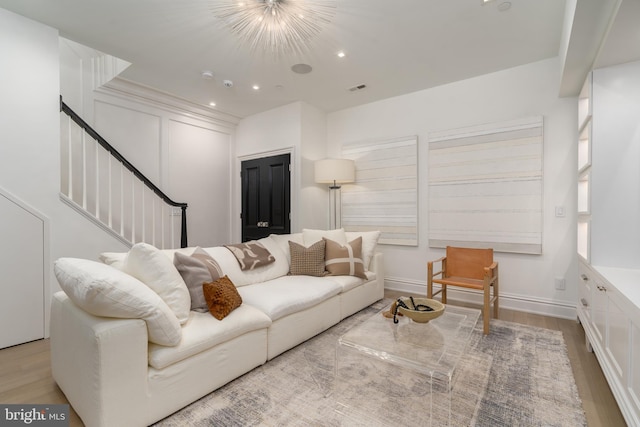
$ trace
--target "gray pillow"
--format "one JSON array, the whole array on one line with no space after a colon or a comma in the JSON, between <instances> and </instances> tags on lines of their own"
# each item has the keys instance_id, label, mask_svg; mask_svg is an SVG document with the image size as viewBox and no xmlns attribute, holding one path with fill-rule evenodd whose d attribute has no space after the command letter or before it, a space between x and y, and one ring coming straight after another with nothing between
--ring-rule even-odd
<instances>
[{"instance_id":1,"label":"gray pillow","mask_svg":"<svg viewBox=\"0 0 640 427\"><path fill-rule=\"evenodd\" d=\"M208 312L208 308L203 291L203 284L213 282L224 276L218 263L205 251L198 246L194 251L192 255L188 255L178 252L174 253L174 264L187 286L191 299L191 310L202 312Z\"/></svg>"}]
</instances>

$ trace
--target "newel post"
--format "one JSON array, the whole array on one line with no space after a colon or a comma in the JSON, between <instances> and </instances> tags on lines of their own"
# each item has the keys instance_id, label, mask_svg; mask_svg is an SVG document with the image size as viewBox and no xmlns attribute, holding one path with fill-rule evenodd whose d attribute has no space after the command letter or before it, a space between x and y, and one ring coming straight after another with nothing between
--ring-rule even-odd
<instances>
[{"instance_id":1,"label":"newel post","mask_svg":"<svg viewBox=\"0 0 640 427\"><path fill-rule=\"evenodd\" d=\"M188 246L187 237L187 223L186 212L187 206L185 206L187 205L181 206L182 215L181 216L181 248L184 248Z\"/></svg>"}]
</instances>

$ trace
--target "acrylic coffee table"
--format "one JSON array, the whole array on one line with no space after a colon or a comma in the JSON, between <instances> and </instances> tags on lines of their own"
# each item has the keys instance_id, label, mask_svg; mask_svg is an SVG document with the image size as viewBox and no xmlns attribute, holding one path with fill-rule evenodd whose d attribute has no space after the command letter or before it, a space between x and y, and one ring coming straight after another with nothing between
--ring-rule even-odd
<instances>
[{"instance_id":1,"label":"acrylic coffee table","mask_svg":"<svg viewBox=\"0 0 640 427\"><path fill-rule=\"evenodd\" d=\"M464 354L472 332L480 316L480 310L447 305L443 315L427 323L416 323L406 317L398 317L399 323L394 324L392 320L381 315L388 307L353 328L339 338L336 348L336 357L334 397L336 411L355 424L372 425L446 425L451 423L451 393L456 367Z\"/></svg>"}]
</instances>

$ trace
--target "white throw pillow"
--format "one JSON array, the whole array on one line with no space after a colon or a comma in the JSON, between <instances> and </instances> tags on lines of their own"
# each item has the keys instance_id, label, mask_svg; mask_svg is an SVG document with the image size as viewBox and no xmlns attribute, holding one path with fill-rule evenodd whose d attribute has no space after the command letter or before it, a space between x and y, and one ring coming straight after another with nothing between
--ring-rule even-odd
<instances>
[{"instance_id":1,"label":"white throw pillow","mask_svg":"<svg viewBox=\"0 0 640 427\"><path fill-rule=\"evenodd\" d=\"M304 246L304 242L302 233L296 233L292 234L286 234L282 235L272 234L268 237L274 241L285 255L288 265L291 265L291 260L289 246L289 241L299 244Z\"/></svg>"},{"instance_id":2,"label":"white throw pillow","mask_svg":"<svg viewBox=\"0 0 640 427\"><path fill-rule=\"evenodd\" d=\"M343 228L339 229L333 230L326 230L304 229L302 231L303 236L304 246L309 247L313 244L325 238L331 240L340 244L340 245L344 245L348 243L345 232Z\"/></svg>"},{"instance_id":3,"label":"white throw pillow","mask_svg":"<svg viewBox=\"0 0 640 427\"><path fill-rule=\"evenodd\" d=\"M117 269L122 271L124 267L124 262L126 258L127 252L105 252L101 253L99 257L100 261Z\"/></svg>"},{"instance_id":4,"label":"white throw pillow","mask_svg":"<svg viewBox=\"0 0 640 427\"><path fill-rule=\"evenodd\" d=\"M180 343L182 336L182 331L179 323L175 315L162 299L153 291L143 283L131 276L108 265L93 261L73 258L60 258L54 264L54 272L61 287L71 300L86 312L97 316L121 318L136 318L143 319L147 325L149 341L163 346L174 346Z\"/></svg>"},{"instance_id":5,"label":"white throw pillow","mask_svg":"<svg viewBox=\"0 0 640 427\"><path fill-rule=\"evenodd\" d=\"M184 324L188 320L191 304L189 291L183 279L170 258L152 245L145 243L137 243L130 250L124 262L124 271L147 285L160 296L175 314L180 324Z\"/></svg>"},{"instance_id":6,"label":"white throw pillow","mask_svg":"<svg viewBox=\"0 0 640 427\"><path fill-rule=\"evenodd\" d=\"M362 237L362 258L365 270L369 271L370 262L374 255L381 232L379 231L351 232L347 231L345 234L348 241L353 241L358 237Z\"/></svg>"}]
</instances>

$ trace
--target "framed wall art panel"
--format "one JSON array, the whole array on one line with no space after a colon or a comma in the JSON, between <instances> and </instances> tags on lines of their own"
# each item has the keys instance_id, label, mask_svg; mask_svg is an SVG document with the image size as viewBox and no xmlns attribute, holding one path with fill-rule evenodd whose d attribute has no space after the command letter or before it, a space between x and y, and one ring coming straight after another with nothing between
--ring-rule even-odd
<instances>
[{"instance_id":1,"label":"framed wall art panel","mask_svg":"<svg viewBox=\"0 0 640 427\"><path fill-rule=\"evenodd\" d=\"M491 247L497 251L536 254L542 253L543 207L543 117L531 117L501 123L484 125L429 134L428 190L429 246L434 247L458 246L471 247Z\"/></svg>"},{"instance_id":2,"label":"framed wall art panel","mask_svg":"<svg viewBox=\"0 0 640 427\"><path fill-rule=\"evenodd\" d=\"M342 157L354 160L356 171L355 183L342 186L342 224L346 231L360 231L381 230L380 244L418 246L418 166L417 135L381 141L345 145L342 149Z\"/></svg>"}]
</instances>

